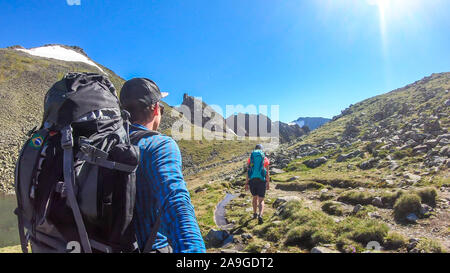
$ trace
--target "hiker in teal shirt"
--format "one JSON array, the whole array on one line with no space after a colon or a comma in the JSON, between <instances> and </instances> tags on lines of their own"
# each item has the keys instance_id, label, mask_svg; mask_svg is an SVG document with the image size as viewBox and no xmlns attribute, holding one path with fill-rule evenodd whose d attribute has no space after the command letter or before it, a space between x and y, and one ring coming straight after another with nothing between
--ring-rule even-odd
<instances>
[{"instance_id":1,"label":"hiker in teal shirt","mask_svg":"<svg viewBox=\"0 0 450 273\"><path fill-rule=\"evenodd\" d=\"M258 223L261 224L264 222L262 217L264 208L264 201L265 193L269 188L269 183L270 179L269 174L269 159L265 155L263 151L263 146L259 143L255 148L247 162L248 169L245 187L245 191L249 189L253 197L252 203L253 207L253 217L254 219L258 218ZM259 209L259 213L257 213L257 209Z\"/></svg>"}]
</instances>

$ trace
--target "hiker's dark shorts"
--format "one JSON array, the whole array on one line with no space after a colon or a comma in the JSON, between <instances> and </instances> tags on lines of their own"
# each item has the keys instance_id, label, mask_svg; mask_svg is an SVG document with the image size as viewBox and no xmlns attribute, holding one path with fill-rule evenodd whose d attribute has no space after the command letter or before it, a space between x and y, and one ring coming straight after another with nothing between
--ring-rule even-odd
<instances>
[{"instance_id":1,"label":"hiker's dark shorts","mask_svg":"<svg viewBox=\"0 0 450 273\"><path fill-rule=\"evenodd\" d=\"M249 180L249 185L250 191L253 197L254 196L265 197L266 187L266 181L263 181L257 178L256 178Z\"/></svg>"}]
</instances>

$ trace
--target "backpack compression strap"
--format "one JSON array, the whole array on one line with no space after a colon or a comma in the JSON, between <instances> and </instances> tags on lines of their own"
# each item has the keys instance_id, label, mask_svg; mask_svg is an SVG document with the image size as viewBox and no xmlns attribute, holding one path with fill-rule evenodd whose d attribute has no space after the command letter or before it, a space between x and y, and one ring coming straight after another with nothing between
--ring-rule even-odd
<instances>
[{"instance_id":1,"label":"backpack compression strap","mask_svg":"<svg viewBox=\"0 0 450 273\"><path fill-rule=\"evenodd\" d=\"M85 253L92 253L91 245L89 239L82 217L75 195L73 186L73 182L75 181L74 167L73 148L73 142L72 129L70 125L68 125L61 130L62 135L61 140L61 145L64 151L63 158L64 182L67 192L67 197L74 216L82 247Z\"/></svg>"}]
</instances>

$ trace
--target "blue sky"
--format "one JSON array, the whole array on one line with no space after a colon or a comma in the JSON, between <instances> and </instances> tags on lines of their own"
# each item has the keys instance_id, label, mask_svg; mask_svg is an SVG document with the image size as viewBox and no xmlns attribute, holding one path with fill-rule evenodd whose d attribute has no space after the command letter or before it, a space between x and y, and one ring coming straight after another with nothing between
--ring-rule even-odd
<instances>
[{"instance_id":1,"label":"blue sky","mask_svg":"<svg viewBox=\"0 0 450 273\"><path fill-rule=\"evenodd\" d=\"M250 0L178 1L172 0L156 1L80 0L81 5L68 5L67 0L11 1L3 0L0 5L0 48L18 44L28 48L50 43L77 45L83 48L92 59L108 67L125 79L141 75L155 80L161 89L171 93L166 100L171 105L181 104L183 93L201 97L208 103L222 106L239 104L280 105L280 120L288 122L300 116L313 116L332 117L351 104L405 85L436 72L450 72L450 1L444 0L308 0L300 1Z\"/></svg>"}]
</instances>

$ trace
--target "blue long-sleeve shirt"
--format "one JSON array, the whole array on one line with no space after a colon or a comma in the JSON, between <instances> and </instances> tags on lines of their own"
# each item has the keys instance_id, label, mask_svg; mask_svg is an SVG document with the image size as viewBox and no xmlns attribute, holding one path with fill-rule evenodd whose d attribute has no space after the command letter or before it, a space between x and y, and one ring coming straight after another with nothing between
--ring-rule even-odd
<instances>
[{"instance_id":1,"label":"blue long-sleeve shirt","mask_svg":"<svg viewBox=\"0 0 450 273\"><path fill-rule=\"evenodd\" d=\"M158 215L159 210L164 205L160 228L153 246L153 250L167 246L169 241L174 253L189 253L206 252L205 245L195 215L194 211L182 172L182 163L181 154L178 145L171 137L164 135L156 135L142 138L138 143L140 150L140 163L136 175L136 217L135 226L139 247L143 249ZM146 128L138 124L133 125L147 131Z\"/></svg>"}]
</instances>

